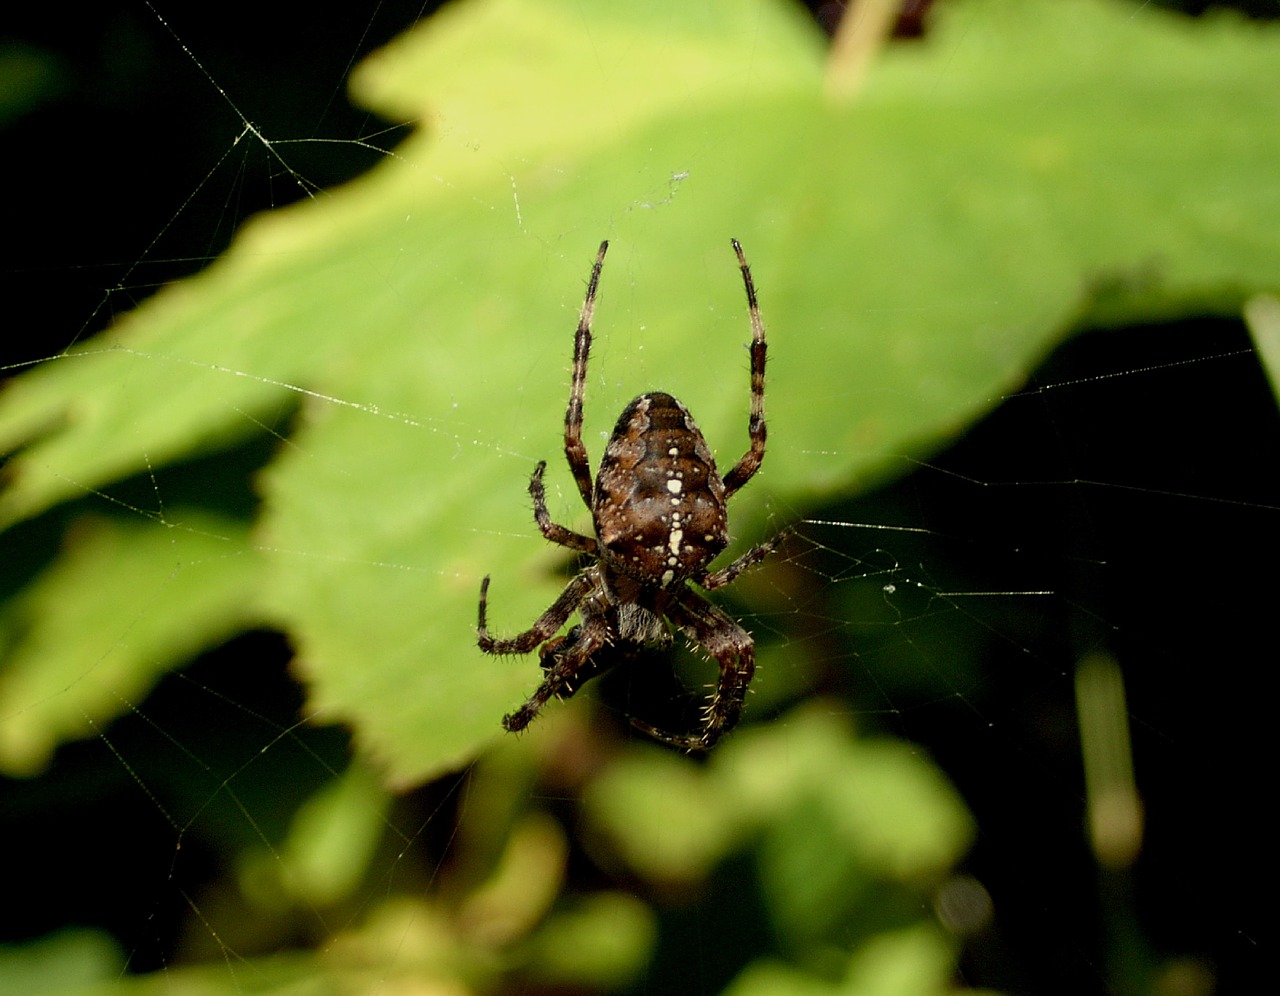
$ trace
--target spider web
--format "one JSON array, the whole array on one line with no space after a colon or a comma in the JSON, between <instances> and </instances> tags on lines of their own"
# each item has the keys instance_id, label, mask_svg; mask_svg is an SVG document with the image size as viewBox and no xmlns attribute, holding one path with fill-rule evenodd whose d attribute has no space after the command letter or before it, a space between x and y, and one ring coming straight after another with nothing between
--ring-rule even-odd
<instances>
[{"instance_id":1,"label":"spider web","mask_svg":"<svg viewBox=\"0 0 1280 996\"><path fill-rule=\"evenodd\" d=\"M770 523L797 522L795 543L720 599L758 635L763 668L750 708L781 722L806 698L870 735L899 736L938 761L975 816L976 844L951 886L974 910L991 901L995 913L968 924L962 972L970 984L1039 992L1121 988L1125 972L1183 985L1242 984L1256 969L1258 905L1237 886L1252 881L1262 823L1250 777L1263 716L1250 665L1266 642L1279 496L1270 458L1280 435L1274 400L1243 322L1213 317L1079 331L952 447L925 460L903 454L901 477L858 497L767 508ZM367 941L375 967L355 991L379 991L435 937L405 897L433 891L502 937L481 889L484 843L466 839L494 806L492 774L469 768L390 798L352 769L349 732L314 715L291 671L288 642L268 629L237 636L141 695L121 684L126 716L63 748L40 778L5 780L7 835L27 866L49 870L11 906L4 935L24 967L68 957L85 971L170 972L202 962L222 990L270 989L272 977L259 955ZM343 110L340 79L356 58L426 11L381 5L329 30L341 43L299 90L314 101L311 131L270 120L272 90L254 90L248 52L298 47L296 20L284 25L287 47L246 11L205 22L153 6L104 23L156 59L162 79L195 79L123 128L164 183L157 197L121 197L103 156L59 199L83 233L118 229L106 208L124 203L141 213L131 244L72 241L75 259L33 252L7 269L11 300L32 301L53 338L20 337L4 369L14 374L90 335L160 285L211 262L252 212L315 196L391 152L403 130ZM1146 813L1141 859L1106 868L1090 848L1077 716L1080 661L1105 657L1121 663L1133 764ZM706 679L686 654L668 684L625 670L587 687L565 713L649 714L671 698L687 714L697 703L677 690ZM154 471L118 490L84 489L83 500L150 524L186 498L183 478ZM313 396L309 401L389 420L392 432L454 432L461 451L502 447L401 413L396 399ZM587 404L612 413L636 390L622 344L603 343L597 363L610 369ZM724 941L708 918L706 947L691 950L701 980L682 990L657 973L637 984L665 992L718 990ZM69 519L54 517L26 528L10 555L15 577L33 572ZM238 452L245 479L288 439L288 411ZM332 870L343 863L293 849L335 834L367 882L358 889ZM206 116L194 171L173 156L192 143L170 129ZM560 816L570 811L544 781L521 792ZM436 574L438 566L385 561L361 566L374 572ZM528 226L514 179L511 202L495 205L518 231ZM579 516L562 472L556 519ZM257 500L247 484L224 499L247 513ZM674 203L684 179L678 172L651 203ZM558 839L528 828L525 855ZM144 602L122 631L165 611ZM44 138L19 131L16 148L44 149ZM259 369L231 367L240 377L266 379ZM578 783L559 769L566 800ZM371 913L393 925L375 932Z\"/></svg>"}]
</instances>

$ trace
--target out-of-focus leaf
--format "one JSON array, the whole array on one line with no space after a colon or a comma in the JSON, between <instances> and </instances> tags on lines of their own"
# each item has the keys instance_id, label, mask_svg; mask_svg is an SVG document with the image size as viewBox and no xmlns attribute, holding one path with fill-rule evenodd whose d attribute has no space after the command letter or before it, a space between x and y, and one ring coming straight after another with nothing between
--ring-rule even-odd
<instances>
[{"instance_id":1,"label":"out-of-focus leaf","mask_svg":"<svg viewBox=\"0 0 1280 996\"><path fill-rule=\"evenodd\" d=\"M650 907L632 895L616 892L589 895L571 907L556 913L530 941L525 973L533 980L545 980L549 988L566 990L577 987L602 991L617 990L635 981L642 973L652 952L657 930L656 918Z\"/></svg>"},{"instance_id":2,"label":"out-of-focus leaf","mask_svg":"<svg viewBox=\"0 0 1280 996\"><path fill-rule=\"evenodd\" d=\"M242 890L266 909L285 900L309 909L326 907L350 896L363 880L385 827L385 814L390 800L373 772L357 760L343 774L317 791L295 814L285 842L279 850L267 847L256 848L242 859L239 878Z\"/></svg>"},{"instance_id":3,"label":"out-of-focus leaf","mask_svg":"<svg viewBox=\"0 0 1280 996\"><path fill-rule=\"evenodd\" d=\"M60 741L88 736L135 705L174 663L226 639L255 622L254 600L263 565L248 542L246 524L195 510L170 509L161 524L147 520L83 519L69 536L61 556L7 607L3 620L4 667L0 677L0 768L15 774L31 773L43 767Z\"/></svg>"},{"instance_id":4,"label":"out-of-focus leaf","mask_svg":"<svg viewBox=\"0 0 1280 996\"><path fill-rule=\"evenodd\" d=\"M1280 399L1280 300L1269 294L1261 294L1247 301L1245 309L1245 316L1260 359L1267 373L1274 394Z\"/></svg>"},{"instance_id":5,"label":"out-of-focus leaf","mask_svg":"<svg viewBox=\"0 0 1280 996\"><path fill-rule=\"evenodd\" d=\"M693 767L679 757L656 749L632 752L614 763L603 775L592 782L583 803L594 828L593 836L600 835L609 851L631 871L648 880L672 886L699 880L737 844L748 825L739 802L728 793L732 790L707 770Z\"/></svg>"},{"instance_id":6,"label":"out-of-focus leaf","mask_svg":"<svg viewBox=\"0 0 1280 996\"><path fill-rule=\"evenodd\" d=\"M725 992L725 996L943 996L962 991L971 996L978 996L978 990L956 990L951 981L954 957L951 947L936 929L929 925L880 934L861 945L851 958L844 978L834 983L800 970L768 960L761 960L746 968Z\"/></svg>"},{"instance_id":7,"label":"out-of-focus leaf","mask_svg":"<svg viewBox=\"0 0 1280 996\"><path fill-rule=\"evenodd\" d=\"M96 931L80 929L63 931L25 945L0 947L0 991L38 996L60 996L65 993L80 992L119 975L124 965L124 958L113 941L104 934Z\"/></svg>"}]
</instances>

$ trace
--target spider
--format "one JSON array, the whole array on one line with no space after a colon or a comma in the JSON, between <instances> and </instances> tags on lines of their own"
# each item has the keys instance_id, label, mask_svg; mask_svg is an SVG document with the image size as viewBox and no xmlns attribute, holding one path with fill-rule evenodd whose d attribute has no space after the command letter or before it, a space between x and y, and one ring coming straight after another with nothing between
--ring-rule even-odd
<instances>
[{"instance_id":1,"label":"spider","mask_svg":"<svg viewBox=\"0 0 1280 996\"><path fill-rule=\"evenodd\" d=\"M756 474L765 455L766 427L763 411L766 341L750 270L738 240L731 241L743 277L752 329L750 384L749 449L722 479L697 423L682 402L662 392L643 393L624 408L608 442L593 486L588 454L582 439L583 404L595 298L608 243L602 241L591 274L575 337L571 388L565 420L565 455L582 499L592 513L595 537L582 535L550 520L543 482L546 461L538 462L529 484L535 522L546 540L594 558L528 630L508 640L492 637L486 623L488 576L481 583L478 616L478 646L486 654L527 654L537 647L545 676L526 703L502 719L510 732L523 731L551 698L566 698L617 659L672 646L672 626L719 663L719 680L703 712L701 728L694 734L670 734L635 718L631 724L654 739L691 751L709 749L737 723L755 667L752 635L689 586L691 582L708 591L722 588L765 557L785 538L783 532L716 571L707 566L728 544L726 502ZM581 620L564 635L555 636L576 609Z\"/></svg>"}]
</instances>

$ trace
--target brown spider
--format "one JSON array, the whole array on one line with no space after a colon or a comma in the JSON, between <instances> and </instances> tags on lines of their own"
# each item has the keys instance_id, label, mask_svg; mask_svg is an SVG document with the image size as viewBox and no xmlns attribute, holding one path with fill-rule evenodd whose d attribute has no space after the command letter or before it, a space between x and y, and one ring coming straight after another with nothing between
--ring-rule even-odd
<instances>
[{"instance_id":1,"label":"brown spider","mask_svg":"<svg viewBox=\"0 0 1280 996\"><path fill-rule=\"evenodd\" d=\"M601 243L576 331L571 390L565 420L565 454L582 499L592 513L595 537L580 535L550 520L543 482L546 461L538 462L529 485L536 522L545 539L596 559L576 576L530 629L508 640L491 637L486 622L488 575L481 584L478 618L478 647L487 654L525 654L538 647L544 679L525 704L502 720L507 731L522 731L552 697L565 698L615 660L648 649L666 649L673 643L668 622L719 662L719 682L706 707L700 732L693 735L672 735L634 718L632 724L655 739L692 751L710 748L737 723L754 669L754 640L735 621L687 586L690 581L709 591L723 587L773 551L785 534L757 546L717 571L707 566L728 544L726 501L756 474L765 455L766 429L763 411L766 341L749 266L737 240L731 241L743 275L752 330L749 449L722 479L697 423L683 404L667 393L641 394L623 410L605 450L593 489L588 455L582 440L583 402L595 296L608 242ZM581 621L564 636L554 636L576 609Z\"/></svg>"}]
</instances>

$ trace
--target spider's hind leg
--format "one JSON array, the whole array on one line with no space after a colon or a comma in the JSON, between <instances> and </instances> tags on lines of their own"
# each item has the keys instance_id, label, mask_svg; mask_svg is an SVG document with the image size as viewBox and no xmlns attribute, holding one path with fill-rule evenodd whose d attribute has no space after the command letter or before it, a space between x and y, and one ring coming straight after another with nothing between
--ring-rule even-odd
<instances>
[{"instance_id":1,"label":"spider's hind leg","mask_svg":"<svg viewBox=\"0 0 1280 996\"><path fill-rule=\"evenodd\" d=\"M704 709L702 729L696 734L671 734L633 718L632 725L655 739L691 752L710 749L737 724L744 704L745 694L755 670L753 638L727 615L691 590L687 590L667 608L667 616L689 639L702 647L719 664L719 676L715 691Z\"/></svg>"}]
</instances>

